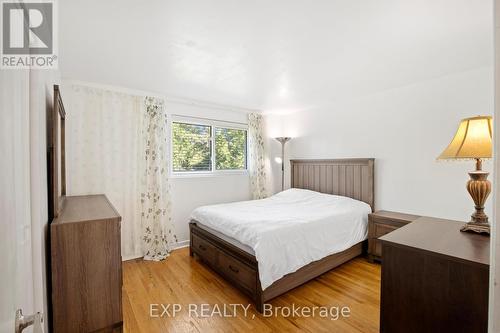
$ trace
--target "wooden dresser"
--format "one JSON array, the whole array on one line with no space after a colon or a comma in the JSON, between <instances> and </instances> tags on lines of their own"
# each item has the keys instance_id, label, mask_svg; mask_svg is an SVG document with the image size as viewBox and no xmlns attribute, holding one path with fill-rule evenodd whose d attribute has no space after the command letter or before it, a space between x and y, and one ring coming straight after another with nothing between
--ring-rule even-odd
<instances>
[{"instance_id":1,"label":"wooden dresser","mask_svg":"<svg viewBox=\"0 0 500 333\"><path fill-rule=\"evenodd\" d=\"M378 238L412 222L421 216L381 210L368 215L369 224L368 245L368 257L370 261L380 261L382 256L382 246Z\"/></svg>"},{"instance_id":2,"label":"wooden dresser","mask_svg":"<svg viewBox=\"0 0 500 333\"><path fill-rule=\"evenodd\" d=\"M490 238L483 235L460 232L463 222L426 217L422 217L409 224L380 238L383 246L381 296L381 311L380 332L468 332L487 332L489 276L489 250Z\"/></svg>"},{"instance_id":3,"label":"wooden dresser","mask_svg":"<svg viewBox=\"0 0 500 333\"><path fill-rule=\"evenodd\" d=\"M88 196L73 196L65 197L58 217L54 219L51 225L52 304L53 308L53 332L68 332L72 333L101 331L106 332L121 331L122 323L122 304L121 300L122 280L120 223L121 218L108 200L104 195L92 195Z\"/></svg>"}]
</instances>

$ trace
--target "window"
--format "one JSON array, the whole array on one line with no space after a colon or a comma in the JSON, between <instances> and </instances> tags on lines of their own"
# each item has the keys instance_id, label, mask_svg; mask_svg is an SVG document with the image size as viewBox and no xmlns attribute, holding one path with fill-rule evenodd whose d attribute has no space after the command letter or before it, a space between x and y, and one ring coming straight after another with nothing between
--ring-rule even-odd
<instances>
[{"instance_id":1,"label":"window","mask_svg":"<svg viewBox=\"0 0 500 333\"><path fill-rule=\"evenodd\" d=\"M172 125L173 157L173 168L174 172L205 171L211 171L211 150L212 143L211 126L190 124L174 122Z\"/></svg>"},{"instance_id":2,"label":"window","mask_svg":"<svg viewBox=\"0 0 500 333\"><path fill-rule=\"evenodd\" d=\"M246 169L247 134L246 130L215 127L215 146L216 168L218 170L241 170Z\"/></svg>"},{"instance_id":3,"label":"window","mask_svg":"<svg viewBox=\"0 0 500 333\"><path fill-rule=\"evenodd\" d=\"M244 125L211 121L187 121L189 120L172 121L172 169L175 174L190 173L200 173L241 170L246 170L247 166L247 131Z\"/></svg>"}]
</instances>

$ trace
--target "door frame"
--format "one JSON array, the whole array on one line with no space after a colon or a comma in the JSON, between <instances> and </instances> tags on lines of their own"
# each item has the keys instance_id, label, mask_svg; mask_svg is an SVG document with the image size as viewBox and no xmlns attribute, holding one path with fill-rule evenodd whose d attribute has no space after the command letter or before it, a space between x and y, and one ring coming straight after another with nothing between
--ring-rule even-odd
<instances>
[{"instance_id":1,"label":"door frame","mask_svg":"<svg viewBox=\"0 0 500 333\"><path fill-rule=\"evenodd\" d=\"M497 217L500 213L500 161L499 157L500 149L500 0L493 1L494 21L494 160L493 201L493 217L491 221L492 226L490 256L490 278L489 311L489 332L500 332L500 286L496 282L500 277L500 238L498 234L500 230L497 224Z\"/></svg>"}]
</instances>

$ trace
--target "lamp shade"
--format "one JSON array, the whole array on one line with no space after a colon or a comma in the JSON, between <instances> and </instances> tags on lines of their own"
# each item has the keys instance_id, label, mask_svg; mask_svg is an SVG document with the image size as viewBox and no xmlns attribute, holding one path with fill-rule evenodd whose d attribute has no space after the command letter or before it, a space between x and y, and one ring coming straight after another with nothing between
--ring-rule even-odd
<instances>
[{"instance_id":1,"label":"lamp shade","mask_svg":"<svg viewBox=\"0 0 500 333\"><path fill-rule=\"evenodd\" d=\"M492 116L478 116L476 117L467 118L462 120L454 137L449 145L441 154L437 159L484 159L492 157Z\"/></svg>"},{"instance_id":2,"label":"lamp shade","mask_svg":"<svg viewBox=\"0 0 500 333\"><path fill-rule=\"evenodd\" d=\"M283 144L291 140L293 138L289 137L275 137L274 139L278 141Z\"/></svg>"}]
</instances>

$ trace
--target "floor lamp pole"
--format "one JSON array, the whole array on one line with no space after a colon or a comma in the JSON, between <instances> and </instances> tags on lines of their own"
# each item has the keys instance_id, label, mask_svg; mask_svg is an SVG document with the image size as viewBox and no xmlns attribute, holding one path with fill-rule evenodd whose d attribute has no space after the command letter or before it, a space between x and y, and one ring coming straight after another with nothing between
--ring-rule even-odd
<instances>
[{"instance_id":1,"label":"floor lamp pole","mask_svg":"<svg viewBox=\"0 0 500 333\"><path fill-rule=\"evenodd\" d=\"M281 165L282 163L281 170L282 173L281 178L281 189L283 192L284 188L284 169L285 157L285 143L292 139L289 137L276 137L275 139L279 142L281 143Z\"/></svg>"},{"instance_id":2,"label":"floor lamp pole","mask_svg":"<svg viewBox=\"0 0 500 333\"><path fill-rule=\"evenodd\" d=\"M282 163L281 169L282 173L281 185L281 189L283 192L284 188L284 156L285 146L285 142L282 142L281 144L282 148L281 155Z\"/></svg>"}]
</instances>

